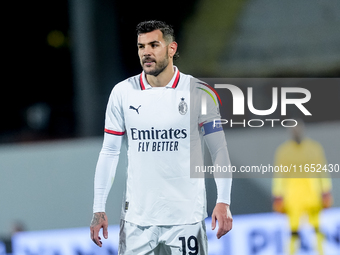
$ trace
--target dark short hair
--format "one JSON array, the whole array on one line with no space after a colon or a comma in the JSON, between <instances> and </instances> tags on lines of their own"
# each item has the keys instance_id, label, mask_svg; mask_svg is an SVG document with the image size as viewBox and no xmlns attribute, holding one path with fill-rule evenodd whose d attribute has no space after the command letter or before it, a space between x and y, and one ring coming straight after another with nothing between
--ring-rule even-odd
<instances>
[{"instance_id":1,"label":"dark short hair","mask_svg":"<svg viewBox=\"0 0 340 255\"><path fill-rule=\"evenodd\" d=\"M162 21L152 20L148 21L144 21L139 23L136 28L137 34L137 36L141 34L151 32L155 30L159 30L162 32L164 40L168 43L175 41L175 37L173 28L169 25ZM177 51L174 56L174 59L177 59L179 57L179 53Z\"/></svg>"}]
</instances>

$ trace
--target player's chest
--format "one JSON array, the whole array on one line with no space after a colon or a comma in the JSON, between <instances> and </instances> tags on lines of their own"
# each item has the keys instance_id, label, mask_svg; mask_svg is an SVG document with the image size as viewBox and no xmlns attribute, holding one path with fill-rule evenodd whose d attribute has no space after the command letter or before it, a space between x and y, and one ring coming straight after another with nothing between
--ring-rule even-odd
<instances>
[{"instance_id":1,"label":"player's chest","mask_svg":"<svg viewBox=\"0 0 340 255\"><path fill-rule=\"evenodd\" d=\"M138 91L128 95L123 105L124 116L125 122L127 126L134 126L138 125L147 126L151 125L153 126L158 125L162 126L178 124L189 121L190 117L190 96L189 91L184 91L160 88L158 89L154 89Z\"/></svg>"}]
</instances>

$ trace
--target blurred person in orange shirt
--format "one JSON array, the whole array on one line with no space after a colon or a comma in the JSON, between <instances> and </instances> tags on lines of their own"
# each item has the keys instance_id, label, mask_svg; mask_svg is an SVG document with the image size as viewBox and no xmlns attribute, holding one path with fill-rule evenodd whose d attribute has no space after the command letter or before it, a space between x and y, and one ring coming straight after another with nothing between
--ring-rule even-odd
<instances>
[{"instance_id":1,"label":"blurred person in orange shirt","mask_svg":"<svg viewBox=\"0 0 340 255\"><path fill-rule=\"evenodd\" d=\"M325 208L329 208L333 202L331 191L332 187L331 180L328 175L327 164L323 148L319 143L309 138L304 138L304 123L300 119L297 126L292 128L291 132L292 138L278 147L275 157L275 165L280 166L295 167L296 172L280 174L276 174L273 179L272 193L274 198L273 203L273 210L280 213L284 213L288 216L291 232L291 237L289 247L289 254L295 254L301 242L299 231L300 220L304 215L308 216L309 222L315 230L317 241L317 249L319 254L323 255L323 249L322 244L325 236L319 231L319 218L321 210ZM320 172L309 169L314 164L315 168L319 168ZM308 169L305 172L305 165Z\"/></svg>"}]
</instances>

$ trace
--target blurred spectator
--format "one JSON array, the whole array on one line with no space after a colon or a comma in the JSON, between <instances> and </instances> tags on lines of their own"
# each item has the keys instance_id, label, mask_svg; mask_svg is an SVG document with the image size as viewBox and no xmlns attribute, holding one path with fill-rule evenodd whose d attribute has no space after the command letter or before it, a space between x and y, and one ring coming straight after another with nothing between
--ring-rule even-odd
<instances>
[{"instance_id":1,"label":"blurred spectator","mask_svg":"<svg viewBox=\"0 0 340 255\"><path fill-rule=\"evenodd\" d=\"M317 240L317 249L319 254L323 255L323 249L322 245L324 238L323 234L319 230L319 219L320 211L324 208L329 208L332 204L332 199L331 190L332 186L331 181L327 174L327 168L319 172L321 173L311 172L311 171L300 174L300 165L303 170L305 166L309 167L313 164L321 166L321 169L327 166L326 160L322 146L317 142L311 139L304 137L304 123L299 119L299 124L291 130L292 139L284 143L277 149L275 159L275 165L278 166L296 167L298 173L294 172L285 174L277 174L273 180L273 194L274 198L273 207L274 211L287 214L289 221L291 232L291 237L289 247L289 254L295 254L301 244L301 237L299 231L299 227L301 219L304 215L308 215L309 223L314 227Z\"/></svg>"}]
</instances>

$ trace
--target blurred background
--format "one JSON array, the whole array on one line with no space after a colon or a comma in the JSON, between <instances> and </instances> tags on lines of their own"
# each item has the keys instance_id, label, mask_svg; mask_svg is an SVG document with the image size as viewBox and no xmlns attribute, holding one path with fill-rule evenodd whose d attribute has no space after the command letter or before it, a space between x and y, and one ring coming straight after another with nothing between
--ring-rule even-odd
<instances>
[{"instance_id":1,"label":"blurred background","mask_svg":"<svg viewBox=\"0 0 340 255\"><path fill-rule=\"evenodd\" d=\"M340 85L338 79L340 75L340 2L336 0L282 0L195 0L163 2L120 1L108 0L61 0L56 1L12 2L5 5L11 15L4 25L4 42L3 53L5 66L0 98L1 123L0 128L0 254L12 253L11 238L14 233L25 231L45 231L59 229L76 229L88 226L92 217L93 179L98 154L101 148L105 110L110 91L117 82L141 72L137 51L135 28L140 21L158 19L173 25L179 47L180 58L175 64L183 72L198 77L276 78L313 78L317 77L333 79L333 85L325 88L322 84L312 85L312 98L308 106L314 117L305 117L307 135L318 141L324 147L328 163L340 164ZM232 163L236 165L248 165L274 161L275 149L291 136L283 127L257 129L237 127L227 129L226 134ZM256 217L248 220L250 225L259 220L256 214L272 212L271 179L241 178L233 180L232 211L235 216L250 215ZM107 211L111 225L118 224L125 177L123 169L118 172L108 200ZM329 217L334 220L329 240L335 240L329 254L334 250L340 252L340 215L338 210ZM208 211L212 211L216 195L214 181L207 179ZM272 96L264 86L254 84L254 96L259 102ZM333 179L334 208L340 208L340 179ZM283 249L273 251L250 249L248 254L281 254ZM34 254L45 254L47 250L38 249L37 243L34 252L23 249L13 253ZM216 248L216 254L234 254L231 250L222 252ZM123 168L126 159L122 157L119 168ZM278 221L275 215L272 225Z\"/></svg>"}]
</instances>

